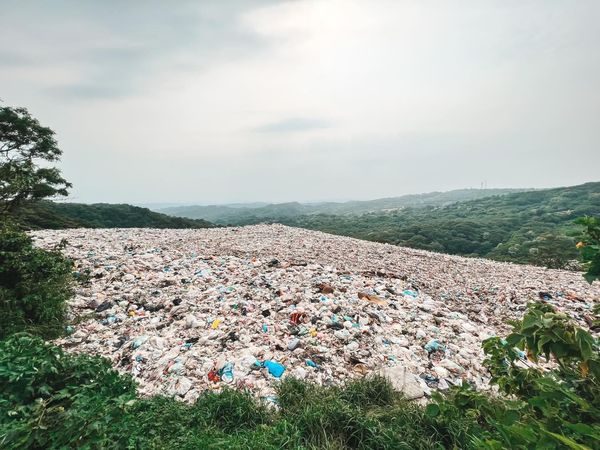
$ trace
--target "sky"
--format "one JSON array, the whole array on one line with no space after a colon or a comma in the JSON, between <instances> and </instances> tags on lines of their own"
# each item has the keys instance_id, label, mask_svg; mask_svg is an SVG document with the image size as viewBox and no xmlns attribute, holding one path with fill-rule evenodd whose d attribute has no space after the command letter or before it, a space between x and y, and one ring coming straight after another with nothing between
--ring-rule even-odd
<instances>
[{"instance_id":1,"label":"sky","mask_svg":"<svg viewBox=\"0 0 600 450\"><path fill-rule=\"evenodd\" d=\"M59 165L73 186L70 202L188 203L271 202L365 199L474 187L553 187L600 180L600 0L424 0L168 1L2 0L0 19L0 98L5 106L23 106L55 133L64 155Z\"/></svg>"}]
</instances>

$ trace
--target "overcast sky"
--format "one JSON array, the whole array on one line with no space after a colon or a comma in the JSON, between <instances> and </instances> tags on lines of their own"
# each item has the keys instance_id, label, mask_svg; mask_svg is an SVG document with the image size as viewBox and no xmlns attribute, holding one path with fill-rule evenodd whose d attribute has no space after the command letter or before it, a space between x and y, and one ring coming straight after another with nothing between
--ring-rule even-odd
<instances>
[{"instance_id":1,"label":"overcast sky","mask_svg":"<svg viewBox=\"0 0 600 450\"><path fill-rule=\"evenodd\" d=\"M207 203L266 201L363 199L478 186L485 180L489 187L548 187L600 180L600 0L569 0L309 1L52 1L2 0L0 19L0 96L6 105L27 107L42 123L54 129L64 154L61 166L67 179L73 182L72 201Z\"/></svg>"}]
</instances>

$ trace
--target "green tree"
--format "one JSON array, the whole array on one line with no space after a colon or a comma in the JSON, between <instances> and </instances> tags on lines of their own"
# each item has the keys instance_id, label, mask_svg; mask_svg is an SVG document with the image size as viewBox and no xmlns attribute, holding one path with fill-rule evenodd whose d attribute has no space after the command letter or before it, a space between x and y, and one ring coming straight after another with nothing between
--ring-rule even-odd
<instances>
[{"instance_id":1,"label":"green tree","mask_svg":"<svg viewBox=\"0 0 600 450\"><path fill-rule=\"evenodd\" d=\"M72 262L64 257L58 250L48 251L35 247L30 237L18 229L14 221L15 212L23 203L66 194L71 184L66 181L57 168L48 166L49 162L58 161L62 153L58 147L52 129L43 126L23 108L0 107L0 340L15 332L26 330L48 338L56 337L62 332L66 316L66 301L71 295L71 280Z\"/></svg>"},{"instance_id":2,"label":"green tree","mask_svg":"<svg viewBox=\"0 0 600 450\"><path fill-rule=\"evenodd\" d=\"M27 201L67 195L67 189L72 185L62 177L60 170L54 167L40 166L40 163L58 161L62 153L58 147L53 132L50 128L42 126L37 119L33 118L25 108L4 107L0 107L0 213L6 213L13 212L18 206Z\"/></svg>"},{"instance_id":3,"label":"green tree","mask_svg":"<svg viewBox=\"0 0 600 450\"><path fill-rule=\"evenodd\" d=\"M600 279L600 219L596 217L590 217L586 216L576 220L577 223L585 227L582 239L577 245L581 252L586 271L585 278L590 284L595 280Z\"/></svg>"}]
</instances>

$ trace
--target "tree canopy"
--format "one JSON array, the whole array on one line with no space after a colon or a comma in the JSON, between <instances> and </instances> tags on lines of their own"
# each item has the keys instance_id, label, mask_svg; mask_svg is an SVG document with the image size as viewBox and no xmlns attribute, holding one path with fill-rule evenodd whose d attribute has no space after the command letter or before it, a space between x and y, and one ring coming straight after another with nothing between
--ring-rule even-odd
<instances>
[{"instance_id":1,"label":"tree canopy","mask_svg":"<svg viewBox=\"0 0 600 450\"><path fill-rule=\"evenodd\" d=\"M27 109L2 106L0 110L0 213L12 212L26 201L67 195L71 184L64 179L59 169L47 166L45 163L58 161L62 153L51 129L40 124L38 120L31 116Z\"/></svg>"}]
</instances>

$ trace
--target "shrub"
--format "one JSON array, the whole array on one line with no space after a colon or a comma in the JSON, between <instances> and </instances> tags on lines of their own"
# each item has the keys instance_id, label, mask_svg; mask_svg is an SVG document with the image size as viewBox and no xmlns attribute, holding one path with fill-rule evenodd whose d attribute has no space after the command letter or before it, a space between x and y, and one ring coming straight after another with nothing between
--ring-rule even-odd
<instances>
[{"instance_id":1,"label":"shrub","mask_svg":"<svg viewBox=\"0 0 600 450\"><path fill-rule=\"evenodd\" d=\"M0 342L0 385L2 389L0 400L0 447L13 449L82 447L91 443L100 448L112 447L115 440L119 439L119 427L112 426L120 419L127 404L135 398L135 386L130 378L119 374L112 369L108 360L83 355L77 356L67 355L57 347L43 342L39 337L18 333Z\"/></svg>"},{"instance_id":2,"label":"shrub","mask_svg":"<svg viewBox=\"0 0 600 450\"><path fill-rule=\"evenodd\" d=\"M581 255L584 262L584 266L587 271L584 277L590 284L595 280L600 279L600 218L596 217L583 217L576 220L576 223L584 226L583 236L581 240L577 245L581 252Z\"/></svg>"},{"instance_id":3,"label":"shrub","mask_svg":"<svg viewBox=\"0 0 600 450\"><path fill-rule=\"evenodd\" d=\"M434 417L468 413L483 426L485 434L474 438L473 443L476 447L493 449L508 448L566 448L579 449L596 448L600 438L600 361L598 341L586 331L576 326L564 315L556 312L552 306L543 303L530 304L523 320L513 323L513 332L505 339L494 337L484 341L483 346L487 358L484 362L492 376L491 381L507 396L494 399L483 395L468 387L452 391L448 397L439 397L427 408L430 415ZM541 360L555 364L554 370L544 369L537 364Z\"/></svg>"},{"instance_id":4,"label":"shrub","mask_svg":"<svg viewBox=\"0 0 600 450\"><path fill-rule=\"evenodd\" d=\"M71 295L70 287L72 267L72 263L61 254L59 250L48 251L34 247L31 239L28 235L6 222L0 225L0 339L18 331L27 331L48 338L54 338L60 334L64 326L66 311L66 301Z\"/></svg>"}]
</instances>

